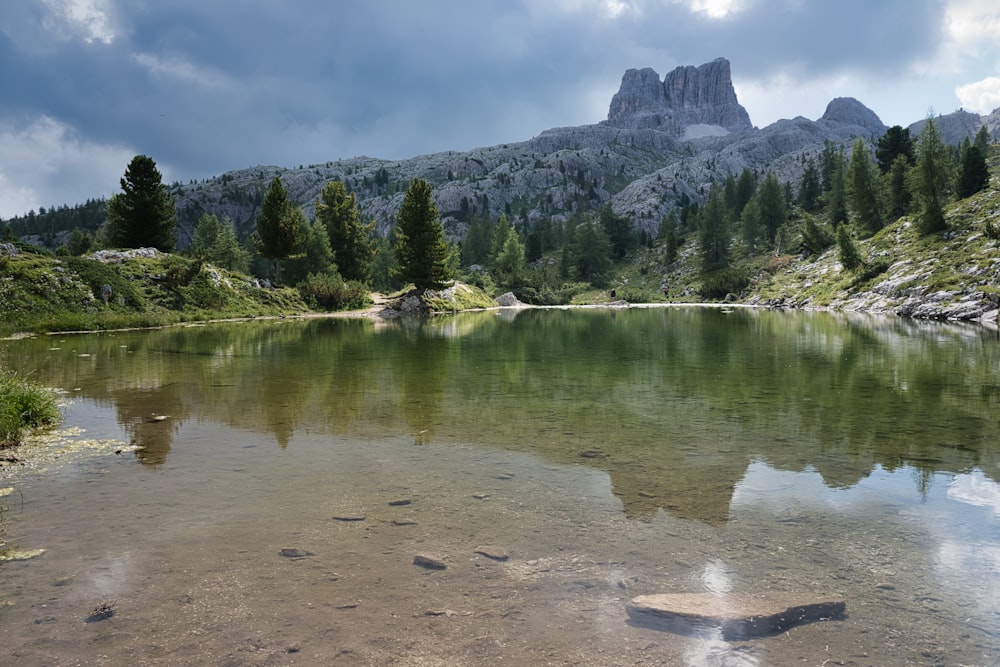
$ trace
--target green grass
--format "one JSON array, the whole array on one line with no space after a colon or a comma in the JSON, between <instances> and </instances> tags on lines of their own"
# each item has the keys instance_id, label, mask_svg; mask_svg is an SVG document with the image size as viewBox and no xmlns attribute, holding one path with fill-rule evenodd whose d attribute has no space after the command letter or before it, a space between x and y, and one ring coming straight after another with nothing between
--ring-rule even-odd
<instances>
[{"instance_id":1,"label":"green grass","mask_svg":"<svg viewBox=\"0 0 1000 667\"><path fill-rule=\"evenodd\" d=\"M21 332L84 331L159 327L188 321L296 314L310 310L299 293L291 288L267 289L252 286L248 276L221 270L194 260L172 255L153 258L135 258L109 264L86 258L45 256L24 253L0 260L0 311L5 315L0 324L0 335ZM106 303L100 296L103 285L111 286L111 296Z\"/></svg>"},{"instance_id":2,"label":"green grass","mask_svg":"<svg viewBox=\"0 0 1000 667\"><path fill-rule=\"evenodd\" d=\"M20 444L28 431L55 425L59 420L60 416L55 394L51 391L27 381L12 373L0 372L0 447L10 447Z\"/></svg>"}]
</instances>

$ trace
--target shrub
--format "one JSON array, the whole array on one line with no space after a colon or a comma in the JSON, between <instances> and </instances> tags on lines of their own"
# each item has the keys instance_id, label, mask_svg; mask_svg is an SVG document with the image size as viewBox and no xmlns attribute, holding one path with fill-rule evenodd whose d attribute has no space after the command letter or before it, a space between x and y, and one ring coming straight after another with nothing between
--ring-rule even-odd
<instances>
[{"instance_id":1,"label":"shrub","mask_svg":"<svg viewBox=\"0 0 1000 667\"><path fill-rule=\"evenodd\" d=\"M865 264L861 270L857 272L857 282L860 283L870 280L887 271L891 263L885 260L880 260L870 264Z\"/></svg>"},{"instance_id":2,"label":"shrub","mask_svg":"<svg viewBox=\"0 0 1000 667\"><path fill-rule=\"evenodd\" d=\"M134 282L122 276L120 272L113 267L96 260L79 257L68 257L63 260L65 266L75 273L79 279L90 287L95 299L101 298L102 286L106 284L111 286L114 300L122 302L124 306L130 309L143 310L144 306L142 297Z\"/></svg>"},{"instance_id":3,"label":"shrub","mask_svg":"<svg viewBox=\"0 0 1000 667\"><path fill-rule=\"evenodd\" d=\"M52 392L19 378L13 373L0 373L0 447L9 447L19 444L28 429L54 425L59 419L59 412L55 396Z\"/></svg>"},{"instance_id":4,"label":"shrub","mask_svg":"<svg viewBox=\"0 0 1000 667\"><path fill-rule=\"evenodd\" d=\"M557 288L538 288L527 286L514 290L515 296L523 303L534 305L548 306L569 304L574 296L583 292L590 286L585 283L566 283Z\"/></svg>"},{"instance_id":5,"label":"shrub","mask_svg":"<svg viewBox=\"0 0 1000 667\"><path fill-rule=\"evenodd\" d=\"M986 221L984 228L984 232L987 237L994 240L1000 240L1000 225L994 224L994 221Z\"/></svg>"},{"instance_id":6,"label":"shrub","mask_svg":"<svg viewBox=\"0 0 1000 667\"><path fill-rule=\"evenodd\" d=\"M623 300L630 303L650 303L656 301L662 300L662 297L659 298L650 290L632 286L626 286L617 290L616 296L618 300Z\"/></svg>"},{"instance_id":7,"label":"shrub","mask_svg":"<svg viewBox=\"0 0 1000 667\"><path fill-rule=\"evenodd\" d=\"M312 307L330 310L341 310L362 308L368 304L368 292L365 285L357 281L344 281L340 274L324 272L326 273L309 273L306 278L298 285L298 289L304 300Z\"/></svg>"},{"instance_id":8,"label":"shrub","mask_svg":"<svg viewBox=\"0 0 1000 667\"><path fill-rule=\"evenodd\" d=\"M731 267L702 275L702 285L700 291L701 296L708 299L722 299L731 294L740 294L749 284L749 272L744 268L735 268Z\"/></svg>"}]
</instances>

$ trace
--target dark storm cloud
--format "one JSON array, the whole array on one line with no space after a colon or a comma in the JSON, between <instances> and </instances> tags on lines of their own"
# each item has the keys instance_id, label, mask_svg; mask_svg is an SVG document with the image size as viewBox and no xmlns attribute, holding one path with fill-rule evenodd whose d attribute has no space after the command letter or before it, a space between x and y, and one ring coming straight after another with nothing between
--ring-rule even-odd
<instances>
[{"instance_id":1,"label":"dark storm cloud","mask_svg":"<svg viewBox=\"0 0 1000 667\"><path fill-rule=\"evenodd\" d=\"M719 56L730 58L735 79L764 79L780 71L810 78L851 71L889 77L937 49L943 10L941 2L907 0L818 2L795 1L757 2L721 20L690 12L686 2L642 2L617 14L596 0L539 3L500 1L407 2L398 0L265 2L190 0L163 2L89 2L93 7L107 6L106 22L96 29L59 18L53 8L70 6L73 0L9 0L0 19L0 84L5 93L0 130L44 116L57 120L84 141L150 154L174 178L185 180L261 163L294 166L362 154L391 158L526 139L549 127L602 121L625 68L651 66L662 75L677 65L697 65ZM114 190L116 179L94 195Z\"/></svg>"}]
</instances>

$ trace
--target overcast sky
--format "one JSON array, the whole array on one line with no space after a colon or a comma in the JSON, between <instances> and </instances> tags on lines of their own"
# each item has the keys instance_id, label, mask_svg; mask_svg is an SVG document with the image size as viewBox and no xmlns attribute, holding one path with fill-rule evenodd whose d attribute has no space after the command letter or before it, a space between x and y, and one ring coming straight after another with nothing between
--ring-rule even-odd
<instances>
[{"instance_id":1,"label":"overcast sky","mask_svg":"<svg viewBox=\"0 0 1000 667\"><path fill-rule=\"evenodd\" d=\"M679 65L699 65L720 56L729 59L738 98L759 128L783 117L818 118L833 97L854 96L876 112L886 125L904 124L960 108L986 114L1000 105L1000 7L992 0L3 0L0 34L0 218L114 193L129 159L140 153L153 157L167 182L202 178L263 163L290 167L361 155L393 159L526 140L551 127L601 122L627 68L653 67L662 76Z\"/></svg>"}]
</instances>

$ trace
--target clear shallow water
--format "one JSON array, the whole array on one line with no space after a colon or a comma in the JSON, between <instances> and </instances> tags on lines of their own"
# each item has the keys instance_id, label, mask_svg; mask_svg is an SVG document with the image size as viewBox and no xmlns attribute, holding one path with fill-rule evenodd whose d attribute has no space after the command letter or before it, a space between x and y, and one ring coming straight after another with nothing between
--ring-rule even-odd
<instances>
[{"instance_id":1,"label":"clear shallow water","mask_svg":"<svg viewBox=\"0 0 1000 667\"><path fill-rule=\"evenodd\" d=\"M978 329L829 315L683 309L474 313L420 324L333 320L271 322L3 342L3 363L69 392L66 423L87 430L81 438L115 438L144 448L134 453L74 459L39 473L3 471L0 528L9 547L47 549L39 558L0 565L0 659L18 664L563 664L818 665L997 664L1000 656L1000 350L996 334ZM842 596L847 618L794 628L784 635L740 642L658 631L629 624L624 605L635 595L671 592L773 592ZM414 554L442 557L449 568L434 573L412 565ZM89 624L84 618L104 599L117 603L114 617ZM475 553L483 545L500 546L511 558L499 563ZM284 547L308 550L308 559L282 558Z\"/></svg>"}]
</instances>

